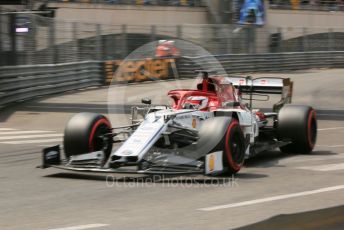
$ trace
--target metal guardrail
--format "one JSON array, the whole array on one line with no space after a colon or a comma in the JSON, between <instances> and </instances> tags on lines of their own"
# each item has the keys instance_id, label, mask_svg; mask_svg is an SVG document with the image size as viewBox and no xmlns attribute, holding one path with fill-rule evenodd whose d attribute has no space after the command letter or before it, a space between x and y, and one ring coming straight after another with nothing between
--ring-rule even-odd
<instances>
[{"instance_id":1,"label":"metal guardrail","mask_svg":"<svg viewBox=\"0 0 344 230\"><path fill-rule=\"evenodd\" d=\"M322 51L318 52L304 52L282 53L249 54L233 54L209 56L197 57L183 57L179 62L178 67L179 77L190 77L194 76L194 69L202 68L207 69L214 69L214 64L220 63L227 73L238 73L261 72L278 72L283 71L316 68L344 68L344 51L329 51L331 52ZM214 56L218 62L214 63Z\"/></svg>"},{"instance_id":2,"label":"metal guardrail","mask_svg":"<svg viewBox=\"0 0 344 230\"><path fill-rule=\"evenodd\" d=\"M0 67L0 107L10 103L33 98L39 96L47 95L94 86L98 86L106 84L106 80L109 76L109 66L104 64L104 62L87 61L83 62L78 62L62 64L31 65L29 66L14 66ZM196 78L195 69L213 69L220 63L227 73L273 72L296 70L314 68L344 68L344 51L330 51L328 52L309 52L287 53L247 54L231 54L210 56L190 57L184 57L176 58L176 62L179 78ZM131 76L129 82L139 82L147 80L153 80L150 78L142 78L142 75L131 75L136 71L131 68L126 69L124 65L120 72L126 76L127 72ZM168 78L171 71L169 65L163 65L167 72L165 78ZM162 65L159 64L156 70L161 74L162 69ZM126 83L115 79L114 84L121 83ZM111 65L111 76L119 65L114 70ZM150 68L150 75L155 75L151 71L156 68Z\"/></svg>"},{"instance_id":3,"label":"metal guardrail","mask_svg":"<svg viewBox=\"0 0 344 230\"><path fill-rule=\"evenodd\" d=\"M91 62L87 61L85 62L58 64L37 65L23 66L18 66L0 67L0 106L40 96L57 93L94 86L99 86L104 84L103 70L101 62Z\"/></svg>"}]
</instances>

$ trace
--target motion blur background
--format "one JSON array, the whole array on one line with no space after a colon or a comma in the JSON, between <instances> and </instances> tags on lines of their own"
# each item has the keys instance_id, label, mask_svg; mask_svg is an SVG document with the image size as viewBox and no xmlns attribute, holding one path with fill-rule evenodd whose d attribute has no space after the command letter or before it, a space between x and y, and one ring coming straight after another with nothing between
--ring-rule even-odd
<instances>
[{"instance_id":1,"label":"motion blur background","mask_svg":"<svg viewBox=\"0 0 344 230\"><path fill-rule=\"evenodd\" d=\"M211 1L193 0L49 0L45 1L31 0L1 0L0 7L0 66L19 65L52 64L95 60L101 61L122 59L135 49L149 42L162 39L171 40L176 39L190 41L204 48L213 54L249 54L295 52L324 51L344 51L344 0L272 0L268 1L252 0L215 0ZM192 51L181 53L180 56L192 56Z\"/></svg>"}]
</instances>

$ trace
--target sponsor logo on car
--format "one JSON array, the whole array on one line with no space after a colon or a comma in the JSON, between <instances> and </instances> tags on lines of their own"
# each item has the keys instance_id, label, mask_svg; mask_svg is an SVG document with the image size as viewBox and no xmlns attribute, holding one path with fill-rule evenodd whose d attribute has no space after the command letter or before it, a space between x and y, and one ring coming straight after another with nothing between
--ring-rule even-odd
<instances>
[{"instance_id":1,"label":"sponsor logo on car","mask_svg":"<svg viewBox=\"0 0 344 230\"><path fill-rule=\"evenodd\" d=\"M211 154L209 157L209 164L208 162L209 172L210 172L214 171L215 167L215 154Z\"/></svg>"},{"instance_id":2,"label":"sponsor logo on car","mask_svg":"<svg viewBox=\"0 0 344 230\"><path fill-rule=\"evenodd\" d=\"M196 118L193 118L192 123L192 127L195 128L196 128L197 124Z\"/></svg>"}]
</instances>

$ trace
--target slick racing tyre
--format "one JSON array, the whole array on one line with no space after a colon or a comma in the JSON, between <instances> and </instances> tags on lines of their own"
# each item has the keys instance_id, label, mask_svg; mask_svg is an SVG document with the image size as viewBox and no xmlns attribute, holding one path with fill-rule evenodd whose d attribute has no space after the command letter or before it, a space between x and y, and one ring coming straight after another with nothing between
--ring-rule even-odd
<instances>
[{"instance_id":1,"label":"slick racing tyre","mask_svg":"<svg viewBox=\"0 0 344 230\"><path fill-rule=\"evenodd\" d=\"M216 124L217 129L224 129L216 135L220 141L217 145L211 152L219 151L223 151L223 157L222 162L223 160L224 173L232 174L236 173L240 170L243 165L245 157L245 139L242 131L239 124L238 120L234 119L224 119L224 117L219 117L208 120L214 120L210 122L205 122L206 127L201 128L208 130L209 133L213 133L213 135L218 132L212 132L213 129L212 124ZM221 136L217 135L221 133Z\"/></svg>"},{"instance_id":2,"label":"slick racing tyre","mask_svg":"<svg viewBox=\"0 0 344 230\"><path fill-rule=\"evenodd\" d=\"M104 162L108 158L111 152L112 148L112 138L108 138L108 141L104 141L103 135L111 133L111 125L108 119L104 116L100 114L90 113L85 112L74 115L68 122L65 129L64 134L64 149L65 155L67 159L73 155L77 155L102 150L104 151L105 157Z\"/></svg>"},{"instance_id":3,"label":"slick racing tyre","mask_svg":"<svg viewBox=\"0 0 344 230\"><path fill-rule=\"evenodd\" d=\"M244 162L245 156L245 139L241 129L239 123L236 119L233 119L229 125L227 129L226 136L225 134L223 145L224 157L223 161L225 167L228 167L228 172L231 174L237 173L241 168Z\"/></svg>"},{"instance_id":4,"label":"slick racing tyre","mask_svg":"<svg viewBox=\"0 0 344 230\"><path fill-rule=\"evenodd\" d=\"M291 141L291 143L287 145L280 147L280 151L287 153L301 153L303 154L310 153L313 149L315 145L317 136L317 123L315 111L314 109L308 106L296 105L286 105L278 112L278 122L277 133L280 140L285 141Z\"/></svg>"}]
</instances>

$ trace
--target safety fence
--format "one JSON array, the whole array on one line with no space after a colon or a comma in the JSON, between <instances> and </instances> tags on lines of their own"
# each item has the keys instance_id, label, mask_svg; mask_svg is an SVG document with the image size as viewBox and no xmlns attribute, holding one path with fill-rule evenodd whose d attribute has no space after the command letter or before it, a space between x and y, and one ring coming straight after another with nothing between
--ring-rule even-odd
<instances>
[{"instance_id":1,"label":"safety fence","mask_svg":"<svg viewBox=\"0 0 344 230\"><path fill-rule=\"evenodd\" d=\"M203 48L211 54L256 54L290 52L327 51L344 51L344 28L303 28L299 27L287 28L274 28L220 24L207 24L201 25L193 24L171 25L111 25L55 20L35 15L26 15L0 14L0 66L19 65L53 64L94 60L98 61L123 59L133 52L149 44L155 45L158 40L174 40L179 49L179 41L187 41ZM181 50L182 55L194 56L191 50ZM151 53L146 53L143 57L154 57L154 48Z\"/></svg>"},{"instance_id":2,"label":"safety fence","mask_svg":"<svg viewBox=\"0 0 344 230\"><path fill-rule=\"evenodd\" d=\"M202 3L203 4L201 0L49 0L46 2L69 3L74 3L95 4L116 4L135 5L145 5L166 6L202 6Z\"/></svg>"},{"instance_id":3,"label":"safety fence","mask_svg":"<svg viewBox=\"0 0 344 230\"><path fill-rule=\"evenodd\" d=\"M344 68L344 51L339 51L323 52L318 52L273 53L259 54L232 54L209 56L168 58L158 59L153 59L149 58L137 60L118 60L102 62L96 61L91 61L62 64L54 64L7 67L0 67L0 106L19 101L41 96L94 86L98 86L112 84L122 84L136 82L172 79L180 78L181 79L198 77L195 73L195 69L206 69L217 70L219 74L230 73L278 72L314 68Z\"/></svg>"},{"instance_id":4,"label":"safety fence","mask_svg":"<svg viewBox=\"0 0 344 230\"><path fill-rule=\"evenodd\" d=\"M269 4L270 8L277 9L283 9L302 10L331 11L344 11L344 1L340 0L288 0L269 0Z\"/></svg>"}]
</instances>

